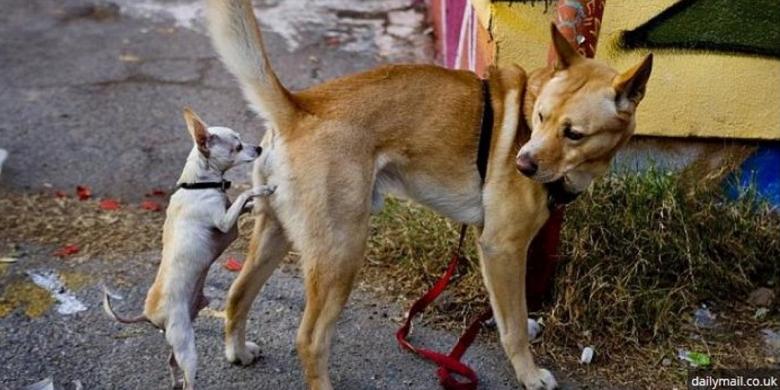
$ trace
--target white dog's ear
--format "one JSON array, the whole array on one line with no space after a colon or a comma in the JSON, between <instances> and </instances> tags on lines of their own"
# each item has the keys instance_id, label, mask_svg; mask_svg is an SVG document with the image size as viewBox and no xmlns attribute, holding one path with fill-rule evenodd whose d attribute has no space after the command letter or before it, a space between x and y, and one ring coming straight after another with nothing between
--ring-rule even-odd
<instances>
[{"instance_id":1,"label":"white dog's ear","mask_svg":"<svg viewBox=\"0 0 780 390\"><path fill-rule=\"evenodd\" d=\"M576 62L582 59L582 57L571 45L558 29L554 23L551 23L551 33L553 46L558 58L555 66L556 70L562 70L567 68Z\"/></svg>"},{"instance_id":2,"label":"white dog's ear","mask_svg":"<svg viewBox=\"0 0 780 390\"><path fill-rule=\"evenodd\" d=\"M630 105L633 104L634 109L644 97L646 85L651 74L653 59L652 52L645 57L643 61L622 74L616 77L612 84L616 92L616 103L619 111L631 109Z\"/></svg>"},{"instance_id":3,"label":"white dog's ear","mask_svg":"<svg viewBox=\"0 0 780 390\"><path fill-rule=\"evenodd\" d=\"M193 110L186 106L183 111L183 116L193 140L201 152L208 158L208 142L210 135L207 129L207 125L203 121Z\"/></svg>"}]
</instances>

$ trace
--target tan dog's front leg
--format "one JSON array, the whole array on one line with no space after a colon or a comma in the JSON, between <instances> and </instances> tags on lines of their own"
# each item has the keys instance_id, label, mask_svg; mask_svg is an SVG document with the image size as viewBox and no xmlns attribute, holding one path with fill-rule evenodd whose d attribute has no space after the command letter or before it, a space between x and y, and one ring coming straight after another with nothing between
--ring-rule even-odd
<instances>
[{"instance_id":1,"label":"tan dog's front leg","mask_svg":"<svg viewBox=\"0 0 780 390\"><path fill-rule=\"evenodd\" d=\"M532 235L520 233L513 235L507 235L487 230L480 236L479 249L481 260L481 268L485 284L488 291L493 312L500 335L502 345L513 366L518 380L529 390L557 388L557 384L553 376L548 370L538 368L535 364L530 350L527 326L527 311L525 291L526 256L528 245Z\"/></svg>"}]
</instances>

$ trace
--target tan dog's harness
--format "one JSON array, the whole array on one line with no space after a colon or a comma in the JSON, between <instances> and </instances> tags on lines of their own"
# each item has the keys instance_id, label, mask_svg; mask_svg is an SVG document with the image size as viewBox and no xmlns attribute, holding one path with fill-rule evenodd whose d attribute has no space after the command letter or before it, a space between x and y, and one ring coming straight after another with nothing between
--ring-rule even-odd
<instances>
[{"instance_id":1,"label":"tan dog's harness","mask_svg":"<svg viewBox=\"0 0 780 390\"><path fill-rule=\"evenodd\" d=\"M428 306L445 290L462 259L466 260L462 254L462 248L467 228L465 224L461 227L458 245L453 253L447 269L430 290L415 302L406 314L404 323L396 333L396 338L401 347L415 353L419 356L434 363L439 366L437 373L441 386L448 390L475 390L478 383L478 378L474 370L460 361L463 355L475 339L483 323L492 317L492 309L488 309L473 319L448 355L428 349L418 348L411 344L407 339L412 327L412 320ZM483 186L485 182L494 121L494 113L492 108L489 82L486 78L482 81L483 103L483 110L476 164ZM564 205L574 200L580 194L570 192L565 189L563 178L544 185L548 193L547 198L547 205L551 213L559 213ZM454 373L466 379L463 383L455 378Z\"/></svg>"},{"instance_id":2,"label":"tan dog's harness","mask_svg":"<svg viewBox=\"0 0 780 390\"><path fill-rule=\"evenodd\" d=\"M439 366L437 373L439 381L443 388L450 390L472 390L477 388L478 378L474 370L460 361L464 353L473 342L482 324L493 316L490 308L474 319L448 355L428 349L417 348L406 339L411 330L413 318L427 307L445 290L456 270L458 265L463 258L462 247L467 228L465 223L461 228L458 246L453 253L447 269L444 273L429 291L414 303L405 316L405 321L401 328L396 332L396 338L401 347L415 353L422 358L433 362ZM483 111L476 164L483 186L485 181L494 120L488 80L482 80L483 102ZM454 373L468 380L462 383L455 378Z\"/></svg>"}]
</instances>

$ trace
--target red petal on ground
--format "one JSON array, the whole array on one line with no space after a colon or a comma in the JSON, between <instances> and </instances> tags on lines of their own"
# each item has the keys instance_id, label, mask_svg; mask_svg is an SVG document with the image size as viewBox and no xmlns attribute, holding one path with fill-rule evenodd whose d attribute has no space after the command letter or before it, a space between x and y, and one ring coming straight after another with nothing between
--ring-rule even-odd
<instances>
[{"instance_id":1,"label":"red petal on ground","mask_svg":"<svg viewBox=\"0 0 780 390\"><path fill-rule=\"evenodd\" d=\"M120 208L120 204L118 200L114 199L104 199L99 202L99 207L104 210L116 210Z\"/></svg>"},{"instance_id":2,"label":"red petal on ground","mask_svg":"<svg viewBox=\"0 0 780 390\"><path fill-rule=\"evenodd\" d=\"M55 197L60 198L66 198L67 196L67 195L64 191L58 190L54 192Z\"/></svg>"},{"instance_id":3,"label":"red petal on ground","mask_svg":"<svg viewBox=\"0 0 780 390\"><path fill-rule=\"evenodd\" d=\"M55 251L54 254L55 256L62 257L70 256L79 252L79 247L76 245L72 244L68 244Z\"/></svg>"},{"instance_id":4,"label":"red petal on ground","mask_svg":"<svg viewBox=\"0 0 780 390\"><path fill-rule=\"evenodd\" d=\"M150 197L164 197L167 195L166 191L159 189L154 189L149 192L145 194L145 196Z\"/></svg>"},{"instance_id":5,"label":"red petal on ground","mask_svg":"<svg viewBox=\"0 0 780 390\"><path fill-rule=\"evenodd\" d=\"M157 212L161 210L161 207L159 203L151 200L145 200L141 202L140 207L145 210Z\"/></svg>"},{"instance_id":6,"label":"red petal on ground","mask_svg":"<svg viewBox=\"0 0 780 390\"><path fill-rule=\"evenodd\" d=\"M91 198L92 194L90 187L86 186L77 186L76 189L76 193L79 199L82 200L86 200L90 198Z\"/></svg>"},{"instance_id":7,"label":"red petal on ground","mask_svg":"<svg viewBox=\"0 0 780 390\"><path fill-rule=\"evenodd\" d=\"M330 36L332 37L328 37L325 39L325 43L329 46L333 47L338 46L342 43L341 42L340 38L335 36Z\"/></svg>"},{"instance_id":8,"label":"red petal on ground","mask_svg":"<svg viewBox=\"0 0 780 390\"><path fill-rule=\"evenodd\" d=\"M229 257L224 263L224 267L228 270L233 272L237 272L241 270L242 266L242 262L238 260L233 257Z\"/></svg>"}]
</instances>

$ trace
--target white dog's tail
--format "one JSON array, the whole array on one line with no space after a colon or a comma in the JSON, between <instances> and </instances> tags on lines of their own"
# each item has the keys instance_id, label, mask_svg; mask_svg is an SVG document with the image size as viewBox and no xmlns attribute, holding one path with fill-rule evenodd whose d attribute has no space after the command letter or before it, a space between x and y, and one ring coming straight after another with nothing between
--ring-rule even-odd
<instances>
[{"instance_id":1,"label":"white dog's tail","mask_svg":"<svg viewBox=\"0 0 780 390\"><path fill-rule=\"evenodd\" d=\"M146 316L142 314L131 318L126 318L121 316L116 313L111 306L110 297L107 290L104 288L103 295L103 306L104 310L112 319L121 323L131 323L146 322L150 322Z\"/></svg>"},{"instance_id":2,"label":"white dog's tail","mask_svg":"<svg viewBox=\"0 0 780 390\"><path fill-rule=\"evenodd\" d=\"M257 112L277 128L282 128L292 120L297 110L289 92L279 81L273 70L267 57L261 35L250 0L208 0L206 11L207 24L214 47L229 71L237 77L246 98Z\"/></svg>"}]
</instances>

